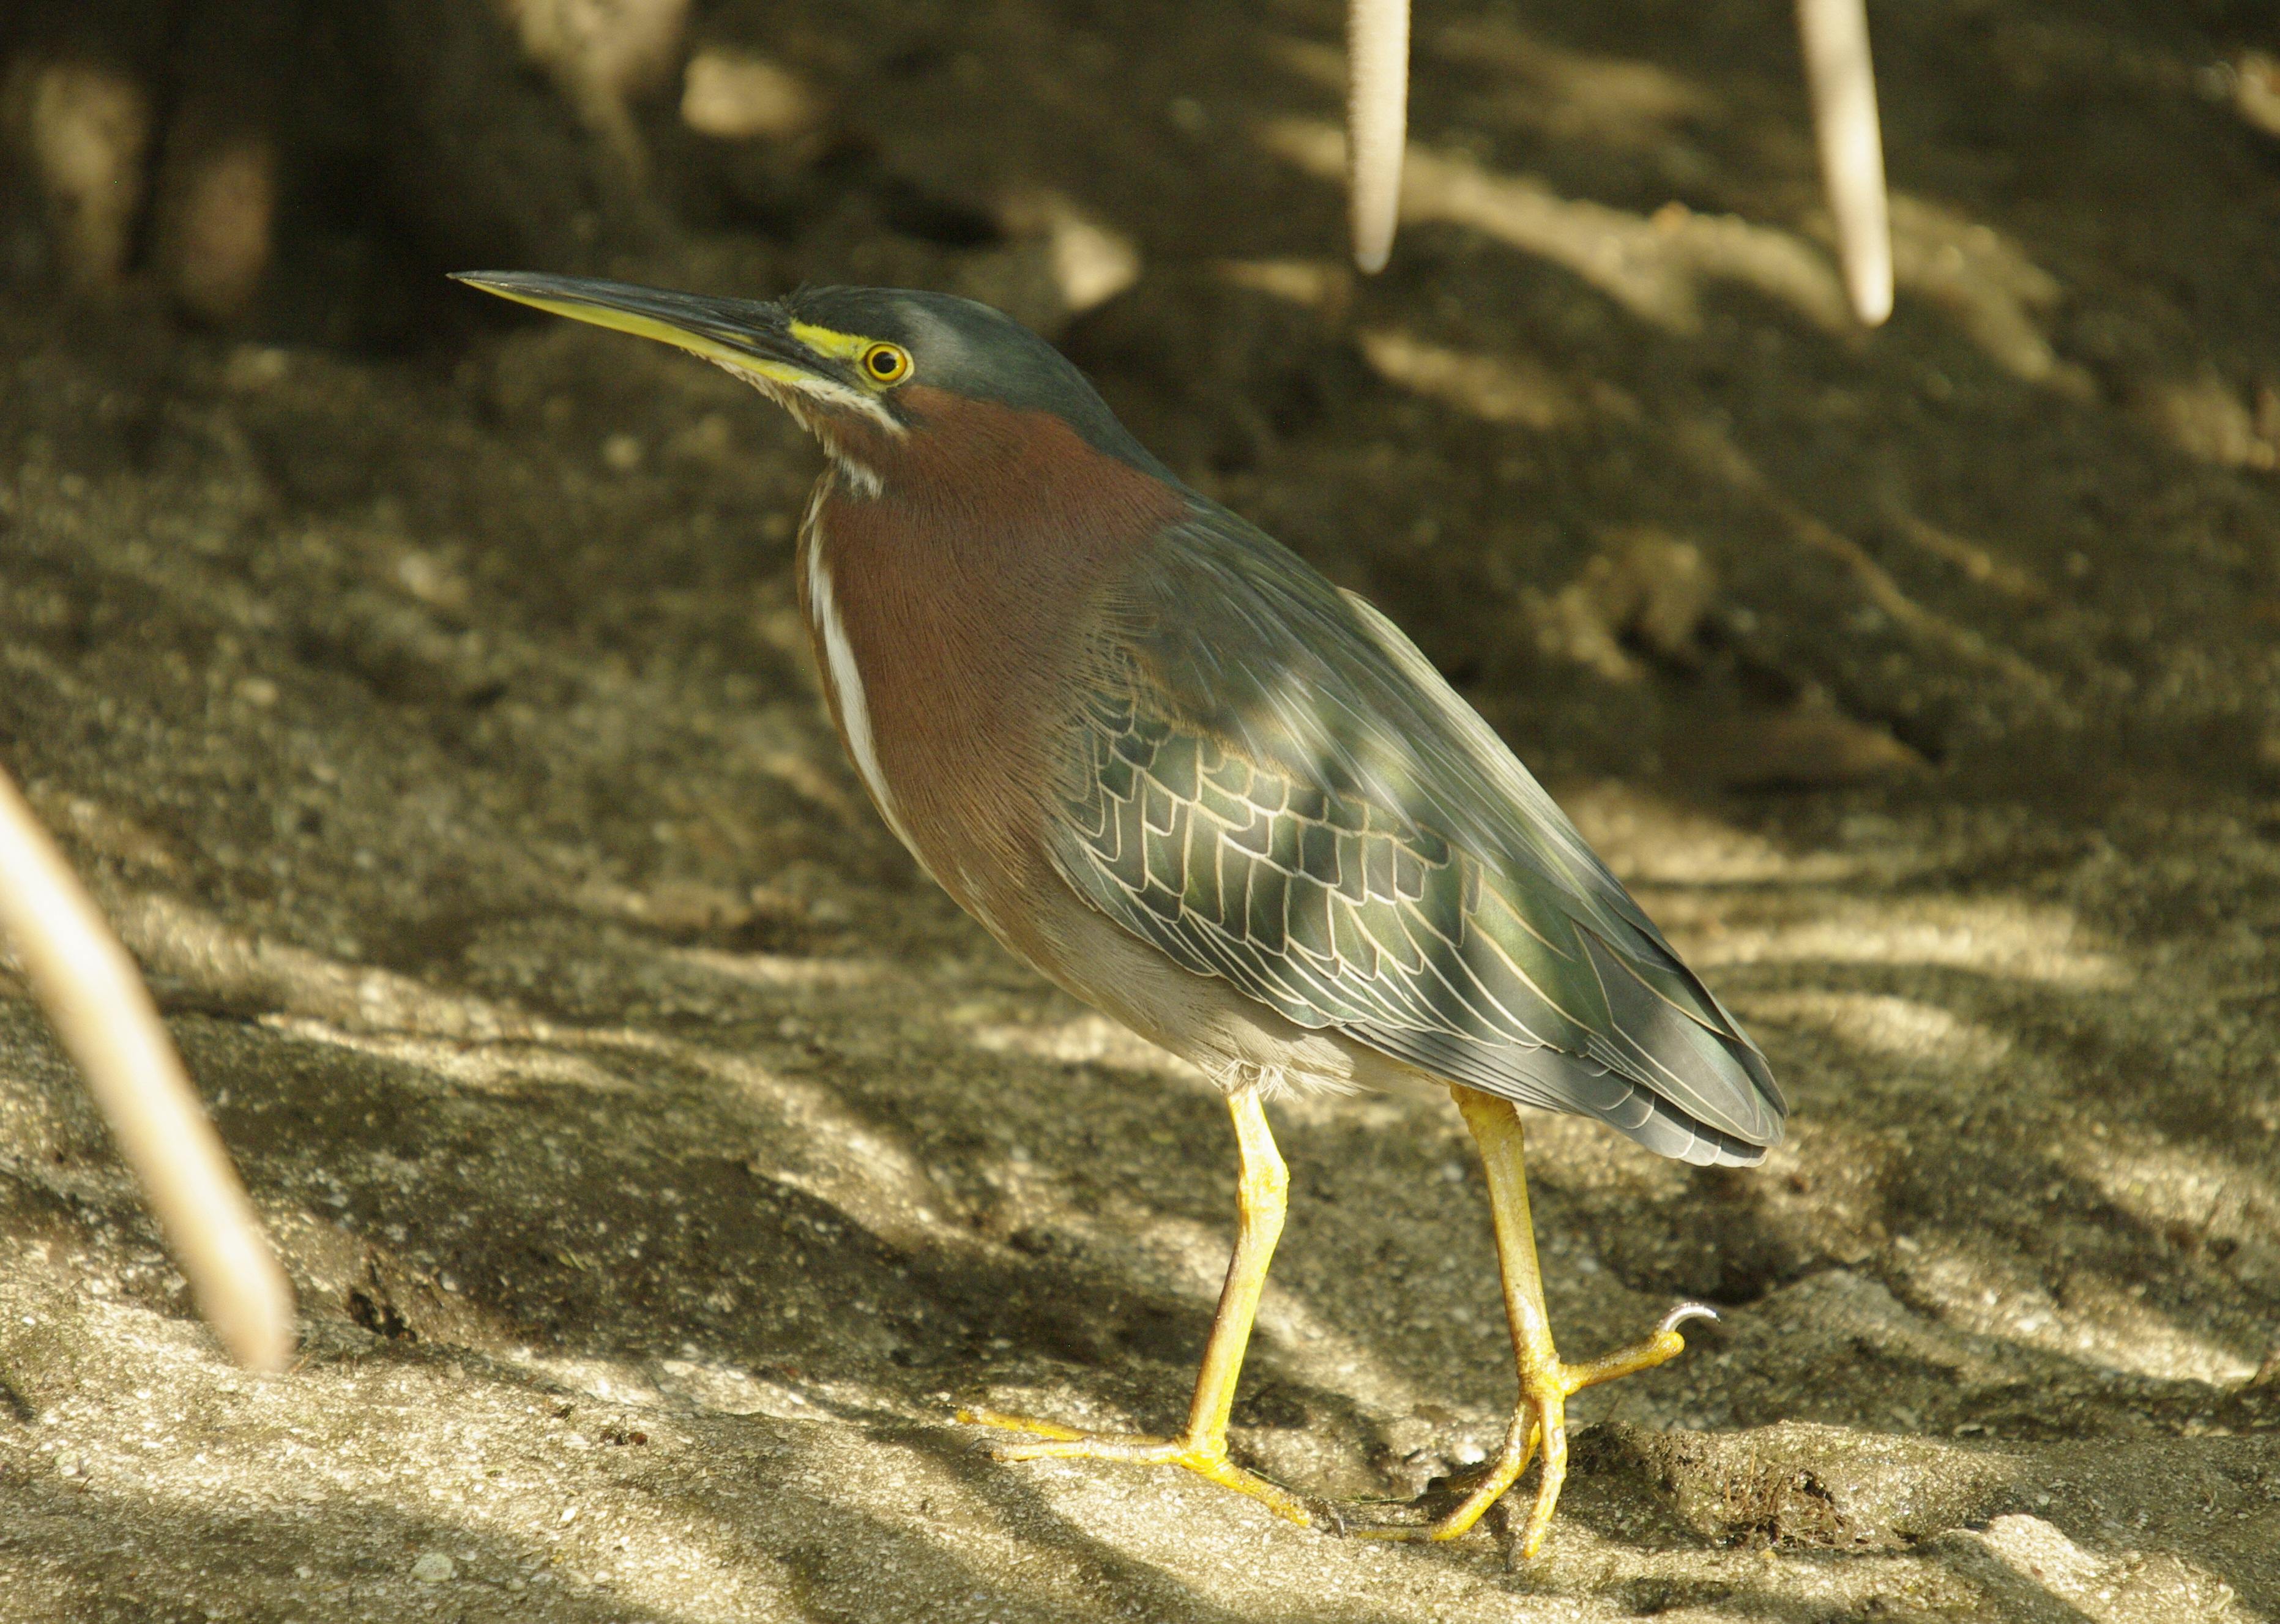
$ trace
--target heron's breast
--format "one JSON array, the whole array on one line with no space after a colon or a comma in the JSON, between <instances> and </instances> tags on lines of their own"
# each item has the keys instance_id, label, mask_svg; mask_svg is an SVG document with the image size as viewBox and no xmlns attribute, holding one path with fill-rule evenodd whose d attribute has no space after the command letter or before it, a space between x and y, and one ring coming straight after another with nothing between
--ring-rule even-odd
<instances>
[{"instance_id":1,"label":"heron's breast","mask_svg":"<svg viewBox=\"0 0 2280 1624\"><path fill-rule=\"evenodd\" d=\"M1068 720L1081 702L1084 655L1103 581L1183 506L1179 492L1083 445L1059 419L979 403L928 401L928 427L913 432L876 493L851 489L836 473L820 482L802 534L801 592L824 681L850 757L888 825L953 897L1008 940L1059 886L1043 844Z\"/></svg>"},{"instance_id":2,"label":"heron's breast","mask_svg":"<svg viewBox=\"0 0 2280 1624\"><path fill-rule=\"evenodd\" d=\"M990 573L974 571L896 522L900 516L868 498L826 499L813 509L802 539L801 589L821 678L847 753L884 821L924 867L958 902L1004 938L1028 910L1021 899L1051 878L1041 843L1053 775L1050 743L1063 703L1057 697L1071 639L1066 616L1051 626ZM931 553L933 567L913 567Z\"/></svg>"}]
</instances>

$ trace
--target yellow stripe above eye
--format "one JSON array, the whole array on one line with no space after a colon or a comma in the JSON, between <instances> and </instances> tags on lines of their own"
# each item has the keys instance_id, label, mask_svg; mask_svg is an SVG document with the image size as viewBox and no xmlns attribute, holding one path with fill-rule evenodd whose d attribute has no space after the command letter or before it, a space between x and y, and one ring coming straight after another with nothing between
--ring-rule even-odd
<instances>
[{"instance_id":1,"label":"yellow stripe above eye","mask_svg":"<svg viewBox=\"0 0 2280 1624\"><path fill-rule=\"evenodd\" d=\"M852 360L874 342L863 336L842 333L818 326L795 320L790 323L789 330L793 337L820 355L836 359Z\"/></svg>"},{"instance_id":2,"label":"yellow stripe above eye","mask_svg":"<svg viewBox=\"0 0 2280 1624\"><path fill-rule=\"evenodd\" d=\"M748 351L688 330L655 317L602 304L544 296L493 283L476 283L487 292L566 318L668 344L695 355L773 381L795 385L813 381L814 373L798 366L759 357Z\"/></svg>"}]
</instances>

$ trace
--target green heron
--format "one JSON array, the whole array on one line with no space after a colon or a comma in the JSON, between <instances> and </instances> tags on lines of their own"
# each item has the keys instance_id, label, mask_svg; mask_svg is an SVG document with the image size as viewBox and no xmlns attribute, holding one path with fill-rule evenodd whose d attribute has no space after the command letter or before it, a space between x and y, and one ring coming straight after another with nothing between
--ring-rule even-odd
<instances>
[{"instance_id":1,"label":"green heron","mask_svg":"<svg viewBox=\"0 0 2280 1624\"><path fill-rule=\"evenodd\" d=\"M1240 1152L1238 1236L1184 1428L1172 1438L1090 1434L1049 1422L967 1411L960 1419L1031 1435L995 1451L1001 1459L1081 1457L1183 1466L1305 1524L1315 1520L1298 1497L1229 1460L1225 1431L1289 1184L1263 1106L1284 1090L1447 1088L1481 1150L1521 1395L1499 1457L1455 1509L1432 1524L1356 1531L1445 1540L1466 1532L1543 1450L1543 1474L1520 1547L1531 1556L1542 1543L1566 1472L1565 1400L1581 1388L1660 1364L1684 1348L1677 1325L1710 1309L1683 1303L1642 1342L1582 1364L1560 1358L1547 1320L1525 1181L1520 1105L1593 1116L1656 1151L1698 1165L1753 1165L1780 1136L1786 1106L1762 1056L1512 753L1384 615L1174 475L1129 436L1080 371L1042 340L990 307L936 293L814 289L775 303L702 297L597 281L484 272L460 280L537 308L678 346L723 366L788 409L828 454L801 529L798 588L837 731L882 817L925 870L1004 946L1079 998L1198 1066L1226 1091Z\"/></svg>"}]
</instances>

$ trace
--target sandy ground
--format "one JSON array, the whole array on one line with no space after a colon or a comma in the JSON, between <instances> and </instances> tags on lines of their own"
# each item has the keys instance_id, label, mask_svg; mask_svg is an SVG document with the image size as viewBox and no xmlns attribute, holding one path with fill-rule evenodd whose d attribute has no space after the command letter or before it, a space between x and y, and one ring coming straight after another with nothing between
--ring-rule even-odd
<instances>
[{"instance_id":1,"label":"sandy ground","mask_svg":"<svg viewBox=\"0 0 2280 1624\"><path fill-rule=\"evenodd\" d=\"M1767 1049L1795 1104L1791 1141L1754 1173L1692 1173L1572 1120L1533 1125L1537 1210L1558 1328L1575 1353L1630 1339L1682 1294L1724 1309L1681 1362L1578 1400L1577 1466L1546 1557L1515 1568L1501 1525L1431 1551L1305 1532L1196 1481L1111 1465L995 1465L948 1416L962 1402L1154 1428L1179 1414L1229 1242L1234 1179L1223 1112L1199 1082L1013 966L921 880L871 816L821 717L787 568L813 452L730 380L632 342L435 303L427 343L328 348L290 312L229 337L12 289L0 316L0 750L122 922L300 1289L304 1358L288 1375L250 1378L219 1358L20 981L0 987L0 1620L1412 1620L1579 1618L2144 1620L2280 1617L2280 144L2238 115L2221 62L2251 40L2245 8L1945 4L1876 12L1898 201L1901 310L1884 333L1849 331L1829 263L1783 5L1429 8L1420 25L1414 215L1387 278L1358 287L1336 267L1330 4L1252 7L853 9L716 7L700 27L772 52L826 99L828 138L766 153L658 138L701 229L648 278L766 291L806 275L992 290L1049 323L1173 465L1386 604L1520 747ZM1244 1458L1312 1495L1397 1517L1433 1506L1499 1432L1511 1389L1481 1181L1447 1108L1366 1099L1278 1109L1295 1198L1235 1431ZM1137 286L1074 320L1055 308L1047 240L989 222L1021 189L1052 189L1140 254Z\"/></svg>"}]
</instances>

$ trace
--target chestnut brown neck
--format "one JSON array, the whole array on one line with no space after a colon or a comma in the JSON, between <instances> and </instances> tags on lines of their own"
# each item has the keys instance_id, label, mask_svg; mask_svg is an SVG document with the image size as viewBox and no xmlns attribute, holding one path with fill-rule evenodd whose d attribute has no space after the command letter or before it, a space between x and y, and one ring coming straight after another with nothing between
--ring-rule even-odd
<instances>
[{"instance_id":1,"label":"chestnut brown neck","mask_svg":"<svg viewBox=\"0 0 2280 1624\"><path fill-rule=\"evenodd\" d=\"M843 450L877 477L877 493L866 495L844 473L826 476L803 537L802 597L843 735L888 819L945 889L989 924L1025 912L999 904L1005 889L1053 882L1038 842L1046 796L1058 778L1054 732L1077 701L1078 662L1102 581L1185 509L1182 492L1090 447L1059 419L912 387L907 404L914 426L902 437L869 433Z\"/></svg>"}]
</instances>

